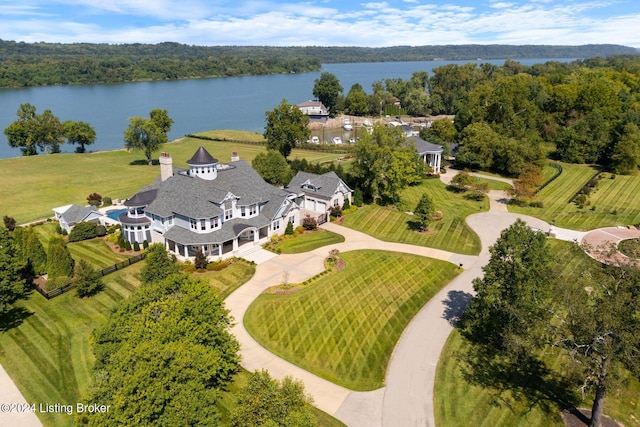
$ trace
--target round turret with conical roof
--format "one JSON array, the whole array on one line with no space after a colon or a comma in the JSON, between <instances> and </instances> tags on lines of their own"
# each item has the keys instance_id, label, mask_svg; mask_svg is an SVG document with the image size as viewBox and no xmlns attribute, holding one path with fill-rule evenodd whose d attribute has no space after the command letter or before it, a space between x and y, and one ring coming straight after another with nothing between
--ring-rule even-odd
<instances>
[{"instance_id":1,"label":"round turret with conical roof","mask_svg":"<svg viewBox=\"0 0 640 427\"><path fill-rule=\"evenodd\" d=\"M214 180L217 176L217 166L218 160L213 157L204 147L200 146L194 155L187 162L190 168L189 173L190 176L198 177L205 180Z\"/></svg>"}]
</instances>

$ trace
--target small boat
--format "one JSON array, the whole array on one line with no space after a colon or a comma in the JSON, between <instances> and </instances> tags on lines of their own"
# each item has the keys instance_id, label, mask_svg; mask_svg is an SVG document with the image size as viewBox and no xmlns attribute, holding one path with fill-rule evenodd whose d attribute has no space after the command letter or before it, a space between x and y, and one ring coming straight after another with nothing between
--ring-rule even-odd
<instances>
[{"instance_id":1,"label":"small boat","mask_svg":"<svg viewBox=\"0 0 640 427\"><path fill-rule=\"evenodd\" d=\"M371 127L373 126L371 122L367 119L365 119L363 123L363 126L367 127Z\"/></svg>"},{"instance_id":2,"label":"small boat","mask_svg":"<svg viewBox=\"0 0 640 427\"><path fill-rule=\"evenodd\" d=\"M349 119L345 119L343 126L343 129L346 131L351 131L353 128L351 124Z\"/></svg>"},{"instance_id":3,"label":"small boat","mask_svg":"<svg viewBox=\"0 0 640 427\"><path fill-rule=\"evenodd\" d=\"M332 139L333 144L342 144L342 140L341 137L337 136Z\"/></svg>"},{"instance_id":4,"label":"small boat","mask_svg":"<svg viewBox=\"0 0 640 427\"><path fill-rule=\"evenodd\" d=\"M320 142L319 138L317 138L319 137L314 135L313 137L312 135L310 142L314 144L319 144Z\"/></svg>"}]
</instances>

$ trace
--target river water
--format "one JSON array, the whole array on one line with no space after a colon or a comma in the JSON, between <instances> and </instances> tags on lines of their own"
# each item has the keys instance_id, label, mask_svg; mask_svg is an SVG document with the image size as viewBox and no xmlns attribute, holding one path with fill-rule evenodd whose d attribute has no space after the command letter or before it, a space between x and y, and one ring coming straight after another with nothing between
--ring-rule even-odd
<instances>
[{"instance_id":1,"label":"river water","mask_svg":"<svg viewBox=\"0 0 640 427\"><path fill-rule=\"evenodd\" d=\"M169 141L187 134L214 129L237 129L263 133L265 124L265 112L276 107L283 98L295 104L311 99L314 82L320 75L320 71L300 74L257 76L95 85L38 87L15 89L0 89L0 129L4 130L9 124L17 119L16 113L21 103L34 104L39 114L49 108L61 121L70 120L89 122L95 129L97 134L96 142L87 149L94 151L119 149L123 147L123 132L129 126L128 118L135 116L148 117L149 111L155 108L166 109L174 124L169 134ZM372 82L392 78L409 79L415 71L431 72L433 68L447 64L463 64L470 61L421 61L406 62L324 64L322 70L337 75L346 95L353 83L359 83L370 94ZM9 147L3 132L0 138L0 158L16 157L21 155L20 149ZM549 59L526 59L517 61L525 65L545 62ZM482 60L499 66L504 64L504 60ZM62 151L72 151L76 148L62 145ZM552 59L565 62L573 59Z\"/></svg>"}]
</instances>

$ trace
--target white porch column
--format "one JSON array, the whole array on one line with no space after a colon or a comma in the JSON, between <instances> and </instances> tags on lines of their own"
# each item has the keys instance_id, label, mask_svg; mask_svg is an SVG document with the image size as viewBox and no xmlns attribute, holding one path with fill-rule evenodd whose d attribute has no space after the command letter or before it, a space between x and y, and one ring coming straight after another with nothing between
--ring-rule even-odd
<instances>
[{"instance_id":1,"label":"white porch column","mask_svg":"<svg viewBox=\"0 0 640 427\"><path fill-rule=\"evenodd\" d=\"M440 153L436 153L435 164L436 162L436 173L439 174L440 174L441 166L441 155Z\"/></svg>"},{"instance_id":2,"label":"white porch column","mask_svg":"<svg viewBox=\"0 0 640 427\"><path fill-rule=\"evenodd\" d=\"M238 243L238 239L237 237L233 239L233 251L237 251L239 246Z\"/></svg>"},{"instance_id":3,"label":"white porch column","mask_svg":"<svg viewBox=\"0 0 640 427\"><path fill-rule=\"evenodd\" d=\"M185 258L188 258L188 246L186 243L184 246L184 254Z\"/></svg>"},{"instance_id":4,"label":"white porch column","mask_svg":"<svg viewBox=\"0 0 640 427\"><path fill-rule=\"evenodd\" d=\"M221 257L222 255L222 250L223 244L218 244L218 256Z\"/></svg>"},{"instance_id":5,"label":"white porch column","mask_svg":"<svg viewBox=\"0 0 640 427\"><path fill-rule=\"evenodd\" d=\"M257 243L259 239L259 230L255 230L253 233L253 234L254 240L253 238L254 243Z\"/></svg>"}]
</instances>

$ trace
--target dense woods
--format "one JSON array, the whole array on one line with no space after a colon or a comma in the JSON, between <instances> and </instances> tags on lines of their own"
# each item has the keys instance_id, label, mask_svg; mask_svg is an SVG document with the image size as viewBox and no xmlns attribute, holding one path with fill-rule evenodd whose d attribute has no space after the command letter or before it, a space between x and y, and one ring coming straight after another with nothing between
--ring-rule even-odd
<instances>
[{"instance_id":1,"label":"dense woods","mask_svg":"<svg viewBox=\"0 0 640 427\"><path fill-rule=\"evenodd\" d=\"M393 61L458 60L469 60L499 58L585 58L618 54L636 54L637 49L616 45L557 46L463 45L376 48L348 47L195 46L169 42L157 44L129 44L117 45L80 43L70 44L48 43L28 43L0 40L0 87L17 87L51 85L109 83L150 80L164 80L306 72L319 70L322 63Z\"/></svg>"}]
</instances>

